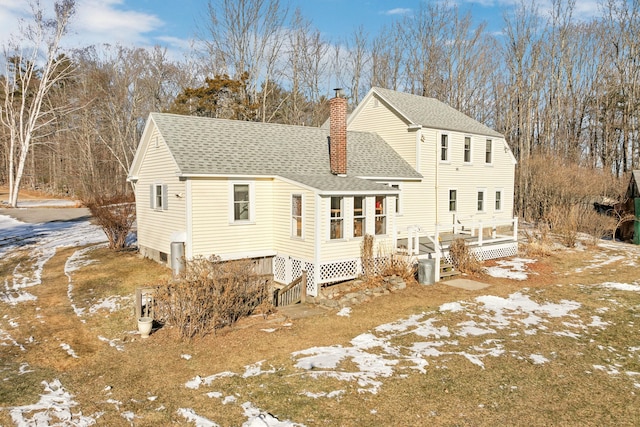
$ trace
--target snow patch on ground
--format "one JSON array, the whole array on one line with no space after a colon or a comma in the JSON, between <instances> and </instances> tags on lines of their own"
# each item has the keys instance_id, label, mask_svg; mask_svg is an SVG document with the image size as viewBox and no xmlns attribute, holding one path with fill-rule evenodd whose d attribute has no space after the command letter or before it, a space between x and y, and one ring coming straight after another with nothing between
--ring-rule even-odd
<instances>
[{"instance_id":1,"label":"snow patch on ground","mask_svg":"<svg viewBox=\"0 0 640 427\"><path fill-rule=\"evenodd\" d=\"M528 277L527 264L534 263L536 260L520 258L513 258L513 259L497 261L496 266L485 268L485 272L493 277L502 278L507 278L515 280L526 280Z\"/></svg>"},{"instance_id":2,"label":"snow patch on ground","mask_svg":"<svg viewBox=\"0 0 640 427\"><path fill-rule=\"evenodd\" d=\"M10 281L6 278L4 284L4 289L0 289L0 301L12 305L27 301L32 301L37 298L29 293L25 289L41 284L42 273L44 266L55 254L57 249L63 247L71 247L97 243L106 241L106 237L101 228L87 221L69 222L52 222L37 224L27 224L11 219L6 216L0 215L0 227L8 238L0 243L0 257L6 252L19 246L22 251L28 253L29 261L24 264L20 263L15 267Z\"/></svg>"},{"instance_id":3,"label":"snow patch on ground","mask_svg":"<svg viewBox=\"0 0 640 427\"><path fill-rule=\"evenodd\" d=\"M101 414L97 413L90 416L85 416L80 412L73 413L71 409L79 405L73 400L73 396L64 389L59 380L56 379L50 383L43 381L44 389L45 393L40 395L40 400L34 404L7 408L14 423L19 426L69 426L82 427L94 425Z\"/></svg>"},{"instance_id":4,"label":"snow patch on ground","mask_svg":"<svg viewBox=\"0 0 640 427\"><path fill-rule=\"evenodd\" d=\"M634 284L621 283L611 282L605 282L600 285L600 287L616 290L625 291L640 292L640 285Z\"/></svg>"},{"instance_id":5,"label":"snow patch on ground","mask_svg":"<svg viewBox=\"0 0 640 427\"><path fill-rule=\"evenodd\" d=\"M350 317L351 311L351 307L344 307L336 313L337 316L348 317Z\"/></svg>"}]
</instances>

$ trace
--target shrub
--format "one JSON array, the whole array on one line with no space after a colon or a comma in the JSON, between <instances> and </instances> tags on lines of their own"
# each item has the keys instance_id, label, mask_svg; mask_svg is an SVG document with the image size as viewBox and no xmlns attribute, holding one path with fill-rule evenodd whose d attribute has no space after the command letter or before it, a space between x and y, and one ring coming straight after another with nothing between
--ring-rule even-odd
<instances>
[{"instance_id":1,"label":"shrub","mask_svg":"<svg viewBox=\"0 0 640 427\"><path fill-rule=\"evenodd\" d=\"M451 243L449 250L449 253L452 259L452 263L455 267L455 268L464 273L480 273L482 270L482 264L470 250L464 239L458 238Z\"/></svg>"},{"instance_id":2,"label":"shrub","mask_svg":"<svg viewBox=\"0 0 640 427\"><path fill-rule=\"evenodd\" d=\"M552 206L547 217L551 230L559 236L562 243L569 248L575 247L577 241L579 220L578 219L578 208L575 206Z\"/></svg>"},{"instance_id":3,"label":"shrub","mask_svg":"<svg viewBox=\"0 0 640 427\"><path fill-rule=\"evenodd\" d=\"M578 220L578 230L589 235L590 237L588 243L595 246L602 237L614 236L617 220L612 216L601 214L595 211L595 209L590 205L584 205L579 207Z\"/></svg>"},{"instance_id":4,"label":"shrub","mask_svg":"<svg viewBox=\"0 0 640 427\"><path fill-rule=\"evenodd\" d=\"M105 196L99 195L83 202L90 211L95 220L103 229L109 241L109 249L118 250L124 249L127 245L126 239L132 227L136 217L135 206L135 198L133 194L129 193L127 194L118 194L110 196Z\"/></svg>"},{"instance_id":5,"label":"shrub","mask_svg":"<svg viewBox=\"0 0 640 427\"><path fill-rule=\"evenodd\" d=\"M549 225L545 222L540 222L535 230L523 231L523 233L527 241L524 247L526 254L533 257L546 256L550 255L552 251L552 243L549 234Z\"/></svg>"},{"instance_id":6,"label":"shrub","mask_svg":"<svg viewBox=\"0 0 640 427\"><path fill-rule=\"evenodd\" d=\"M374 240L374 236L369 234L365 234L361 246L361 257L362 263L363 275L368 278L375 276L376 272L374 254L373 256Z\"/></svg>"},{"instance_id":7,"label":"shrub","mask_svg":"<svg viewBox=\"0 0 640 427\"><path fill-rule=\"evenodd\" d=\"M204 258L200 257L187 262L183 273L175 280L166 280L160 284L155 295L157 320L177 327L181 338L191 339L197 336L204 336L221 328L235 324L240 318L250 315L261 305L270 304L269 293L269 281L254 274L253 265L249 260L228 261L224 262L216 257Z\"/></svg>"}]
</instances>

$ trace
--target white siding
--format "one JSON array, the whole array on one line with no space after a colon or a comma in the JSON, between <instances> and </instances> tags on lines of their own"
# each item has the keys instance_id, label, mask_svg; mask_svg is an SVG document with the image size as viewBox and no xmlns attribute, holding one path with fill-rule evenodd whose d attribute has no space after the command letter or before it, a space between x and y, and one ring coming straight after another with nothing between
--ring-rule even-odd
<instances>
[{"instance_id":1,"label":"white siding","mask_svg":"<svg viewBox=\"0 0 640 427\"><path fill-rule=\"evenodd\" d=\"M439 178L438 222L443 227L447 227L453 224L454 214L448 210L449 189L457 189L457 208L456 217L462 222L473 222L513 218L514 162L503 138L490 138L483 136L471 135L472 152L472 161L464 164L464 138L470 134L448 131L450 149L449 162L439 162L439 156L437 166ZM436 153L433 147L438 145L441 132L432 130L424 131L426 149L422 150L425 165L434 165ZM487 138L492 140L492 164L485 164L485 146ZM477 192L484 189L485 195L483 212L477 212ZM502 208L499 212L495 210L495 190L502 190ZM433 181L435 177L434 171L422 170L423 175Z\"/></svg>"},{"instance_id":2,"label":"white siding","mask_svg":"<svg viewBox=\"0 0 640 427\"><path fill-rule=\"evenodd\" d=\"M416 167L416 133L408 131L408 124L382 102L378 101L376 106L376 101L372 96L360 112L349 124L349 130L357 131L374 132L379 135L414 168Z\"/></svg>"},{"instance_id":3,"label":"white siding","mask_svg":"<svg viewBox=\"0 0 640 427\"><path fill-rule=\"evenodd\" d=\"M169 254L171 241L175 234L186 232L185 209L185 184L176 177L177 166L171 156L167 147L157 129L153 128L150 131L150 138L146 146L138 175L139 179L136 185L136 199L138 238L139 245ZM167 196L168 210L151 209L150 188L152 184L160 184L167 185Z\"/></svg>"},{"instance_id":4,"label":"white siding","mask_svg":"<svg viewBox=\"0 0 640 427\"><path fill-rule=\"evenodd\" d=\"M274 249L280 253L311 261L314 259L315 220L314 221L315 207L315 196L313 192L282 181L276 180L273 184L273 199L272 203L274 223L273 224L273 235ZM303 207L303 238L292 237L291 210L291 199L293 194L298 194L302 195Z\"/></svg>"},{"instance_id":5,"label":"white siding","mask_svg":"<svg viewBox=\"0 0 640 427\"><path fill-rule=\"evenodd\" d=\"M406 237L408 227L419 225L422 234L433 233L438 222L441 231L445 231L453 225L454 213L449 212L449 189L457 189L457 210L456 215L459 220L470 222L485 221L496 219L511 219L513 215L514 165L513 158L503 139L493 137L492 164L485 164L485 142L488 137L445 130L425 128L416 132L407 130L407 123L381 101L376 102L372 96L359 111L357 116L350 117L349 130L355 130L375 132L388 142L405 160L414 167L418 166L423 178L422 182L402 182L403 213L397 219L398 238ZM448 161L440 162L440 137L443 133L448 134ZM472 136L471 162L464 163L464 136ZM485 208L483 212L477 212L477 192L480 188L485 190ZM502 190L502 208L499 212L495 210L495 190ZM416 164L416 152L419 156L419 160ZM420 140L418 148L416 140Z\"/></svg>"},{"instance_id":6,"label":"white siding","mask_svg":"<svg viewBox=\"0 0 640 427\"><path fill-rule=\"evenodd\" d=\"M273 181L269 179L247 180L254 183L255 201L249 208L254 210L254 221L250 223L233 223L230 219L231 204L230 199L231 183L239 180L217 179L193 179L191 184L192 198L193 255L200 255L205 256L216 255L226 258L236 258L251 257L258 253L273 251L273 216L272 203Z\"/></svg>"},{"instance_id":7,"label":"white siding","mask_svg":"<svg viewBox=\"0 0 640 427\"><path fill-rule=\"evenodd\" d=\"M330 207L330 197L321 197L321 211L320 262L324 262L345 260L360 257L363 238L359 237L353 237L353 197L345 197L344 206L344 234L345 238L334 240L329 239ZM392 234L394 228L395 214L389 211L395 204L395 197L387 197L387 215L386 234L374 236L374 255L383 255L393 253ZM366 198L366 226L367 234L373 234L374 224L375 197L371 196Z\"/></svg>"}]
</instances>

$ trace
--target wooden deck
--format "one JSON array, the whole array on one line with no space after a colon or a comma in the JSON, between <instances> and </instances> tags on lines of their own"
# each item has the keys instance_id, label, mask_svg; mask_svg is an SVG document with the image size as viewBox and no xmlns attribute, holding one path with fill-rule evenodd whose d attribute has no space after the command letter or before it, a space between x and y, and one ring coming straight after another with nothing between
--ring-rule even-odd
<instances>
[{"instance_id":1,"label":"wooden deck","mask_svg":"<svg viewBox=\"0 0 640 427\"><path fill-rule=\"evenodd\" d=\"M457 239L463 239L467 245L473 248L488 247L514 242L513 236L507 235L498 235L492 238L484 238L481 242L478 236L473 236L467 233L441 233L439 236L440 245L443 251L447 252L452 242ZM418 251L417 257L430 257L437 252L434 243L430 238L424 236L419 238ZM408 252L408 238L398 239L397 243L399 252Z\"/></svg>"}]
</instances>

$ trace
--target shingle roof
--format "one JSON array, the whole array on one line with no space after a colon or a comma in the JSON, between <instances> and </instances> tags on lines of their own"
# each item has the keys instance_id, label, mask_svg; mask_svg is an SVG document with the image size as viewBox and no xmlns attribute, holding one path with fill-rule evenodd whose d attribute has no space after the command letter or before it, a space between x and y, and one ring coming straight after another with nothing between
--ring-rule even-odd
<instances>
[{"instance_id":1,"label":"shingle roof","mask_svg":"<svg viewBox=\"0 0 640 427\"><path fill-rule=\"evenodd\" d=\"M440 101L436 99L375 87L372 90L399 112L415 124L421 125L425 127L463 132L496 137L503 137L503 135L485 125Z\"/></svg>"},{"instance_id":2,"label":"shingle roof","mask_svg":"<svg viewBox=\"0 0 640 427\"><path fill-rule=\"evenodd\" d=\"M337 177L331 174L329 169L328 130L319 128L207 118L158 113L152 113L150 118L154 121L174 158L182 175L225 175L280 176L325 191L378 191L388 187L357 177L372 177L384 179L418 179L422 177L382 139L375 134L366 132L347 132L347 177Z\"/></svg>"}]
</instances>

